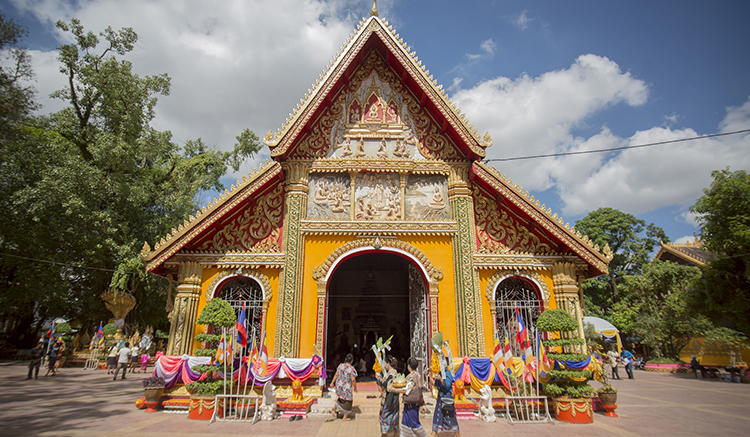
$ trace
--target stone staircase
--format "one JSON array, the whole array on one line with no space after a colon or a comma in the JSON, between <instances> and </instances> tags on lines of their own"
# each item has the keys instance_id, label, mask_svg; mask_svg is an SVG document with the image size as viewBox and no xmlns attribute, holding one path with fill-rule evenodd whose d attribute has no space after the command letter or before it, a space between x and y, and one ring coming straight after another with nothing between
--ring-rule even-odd
<instances>
[{"instance_id":1,"label":"stone staircase","mask_svg":"<svg viewBox=\"0 0 750 437\"><path fill-rule=\"evenodd\" d=\"M362 384L358 384L359 391L354 393L353 406L353 410L358 417L369 418L377 418L380 410L380 395L376 385ZM328 415L333 407L336 398L334 394L329 392L327 397L322 397L318 399L316 403L311 406L310 415ZM426 405L422 407L421 414L422 418L431 417L434 409L435 401L429 391L424 391L424 397ZM400 410L404 407L401 405Z\"/></svg>"}]
</instances>

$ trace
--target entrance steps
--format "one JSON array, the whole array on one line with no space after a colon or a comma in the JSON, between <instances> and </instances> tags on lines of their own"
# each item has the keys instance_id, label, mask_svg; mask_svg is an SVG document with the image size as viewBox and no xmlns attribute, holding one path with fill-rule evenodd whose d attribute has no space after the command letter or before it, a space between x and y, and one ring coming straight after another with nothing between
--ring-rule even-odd
<instances>
[{"instance_id":1,"label":"entrance steps","mask_svg":"<svg viewBox=\"0 0 750 437\"><path fill-rule=\"evenodd\" d=\"M380 394L375 383L358 383L358 392L353 393L353 411L358 417L375 418L379 416L381 401ZM318 399L316 404L312 405L310 414L319 415L328 415L333 407L336 397L335 393L329 392L331 397L323 397ZM426 405L422 407L421 412L422 416L431 418L434 410L435 402L430 391L424 391L424 398ZM403 407L402 403L399 408L401 411Z\"/></svg>"}]
</instances>

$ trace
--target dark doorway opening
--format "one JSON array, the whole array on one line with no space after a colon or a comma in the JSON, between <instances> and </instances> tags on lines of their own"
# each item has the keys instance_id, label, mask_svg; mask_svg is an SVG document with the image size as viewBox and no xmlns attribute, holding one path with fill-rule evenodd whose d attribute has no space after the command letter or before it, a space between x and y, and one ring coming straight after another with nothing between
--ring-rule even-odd
<instances>
[{"instance_id":1,"label":"dark doorway opening","mask_svg":"<svg viewBox=\"0 0 750 437\"><path fill-rule=\"evenodd\" d=\"M425 332L425 326L415 326L415 317L410 315L410 289L413 301L415 296L424 303L425 287L419 274L419 286L415 287L414 273L417 269L405 258L391 253L366 253L343 261L332 275L328 284L325 355L331 377L337 366L344 360L347 353L352 353L360 376L372 376L375 356L371 348L380 336L385 341L392 335L390 354L403 361L412 355L411 340L413 332ZM423 304L420 318L423 325L427 313ZM361 370L360 360L364 361L365 375Z\"/></svg>"}]
</instances>

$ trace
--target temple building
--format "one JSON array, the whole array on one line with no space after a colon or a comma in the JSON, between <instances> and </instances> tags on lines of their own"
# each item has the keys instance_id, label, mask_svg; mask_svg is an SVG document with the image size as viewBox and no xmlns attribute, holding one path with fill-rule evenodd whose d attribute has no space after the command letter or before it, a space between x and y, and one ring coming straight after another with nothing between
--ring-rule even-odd
<instances>
[{"instance_id":1,"label":"temple building","mask_svg":"<svg viewBox=\"0 0 750 437\"><path fill-rule=\"evenodd\" d=\"M330 364L346 352L364 353L377 338L393 336L391 353L404 358L413 356L429 366L431 337L440 330L457 356L486 357L492 353L494 335L515 337L517 308L534 339L534 320L546 309L563 308L581 322L582 281L606 273L612 255L608 246L600 249L508 176L481 162L492 145L490 134L480 134L451 100L416 55L374 8L372 15L361 22L329 67L323 72L283 125L263 138L272 158L156 243L153 249L146 243L142 253L149 271L172 278L177 284L169 299L171 327L167 355L189 354L200 345L192 339L205 328L196 324L197 315L210 300L220 296L238 310L244 303L255 331L265 333L270 354L276 357L309 357L318 353Z\"/></svg>"}]
</instances>

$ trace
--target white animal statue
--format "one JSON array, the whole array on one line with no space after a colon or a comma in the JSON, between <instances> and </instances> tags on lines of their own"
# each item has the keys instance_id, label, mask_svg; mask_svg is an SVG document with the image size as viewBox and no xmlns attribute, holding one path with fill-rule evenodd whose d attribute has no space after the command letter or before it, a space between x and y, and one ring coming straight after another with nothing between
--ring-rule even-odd
<instances>
[{"instance_id":1,"label":"white animal statue","mask_svg":"<svg viewBox=\"0 0 750 437\"><path fill-rule=\"evenodd\" d=\"M486 385L481 388L480 392L479 409L479 417L482 421L487 422L495 422L496 420L495 411L492 405L492 392L489 386Z\"/></svg>"},{"instance_id":2,"label":"white animal statue","mask_svg":"<svg viewBox=\"0 0 750 437\"><path fill-rule=\"evenodd\" d=\"M262 404L260 407L261 420L273 420L276 415L276 399L274 391L276 387L272 385L271 381L267 381L263 388L263 399Z\"/></svg>"}]
</instances>

